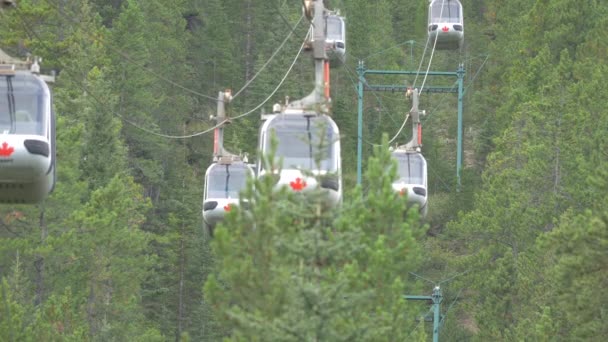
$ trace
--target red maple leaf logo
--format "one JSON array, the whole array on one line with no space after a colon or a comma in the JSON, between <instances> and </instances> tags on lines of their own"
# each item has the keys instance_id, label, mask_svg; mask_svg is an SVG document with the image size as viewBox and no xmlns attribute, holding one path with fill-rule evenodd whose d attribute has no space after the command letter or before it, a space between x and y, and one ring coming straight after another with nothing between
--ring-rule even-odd
<instances>
[{"instance_id":1,"label":"red maple leaf logo","mask_svg":"<svg viewBox=\"0 0 608 342\"><path fill-rule=\"evenodd\" d=\"M307 185L305 181L304 181L300 178L296 178L295 182L290 182L290 184L291 188L295 191L300 191L304 189Z\"/></svg>"},{"instance_id":2,"label":"red maple leaf logo","mask_svg":"<svg viewBox=\"0 0 608 342\"><path fill-rule=\"evenodd\" d=\"M230 212L232 208L233 207L229 204L228 204L223 207L226 212Z\"/></svg>"},{"instance_id":3,"label":"red maple leaf logo","mask_svg":"<svg viewBox=\"0 0 608 342\"><path fill-rule=\"evenodd\" d=\"M448 32L449 31L449 27L448 26L444 26L442 29L443 32Z\"/></svg>"},{"instance_id":4,"label":"red maple leaf logo","mask_svg":"<svg viewBox=\"0 0 608 342\"><path fill-rule=\"evenodd\" d=\"M9 147L7 142L5 142L2 145L1 149L0 147L0 157L7 157L11 156L14 151L14 149L13 147Z\"/></svg>"}]
</instances>

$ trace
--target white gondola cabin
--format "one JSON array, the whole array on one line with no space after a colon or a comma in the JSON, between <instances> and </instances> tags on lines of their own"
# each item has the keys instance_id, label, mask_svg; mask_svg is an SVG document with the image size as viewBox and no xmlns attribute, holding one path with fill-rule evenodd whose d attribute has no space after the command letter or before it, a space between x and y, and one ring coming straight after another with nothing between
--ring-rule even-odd
<instances>
[{"instance_id":1,"label":"white gondola cabin","mask_svg":"<svg viewBox=\"0 0 608 342\"><path fill-rule=\"evenodd\" d=\"M21 204L27 204L38 203L47 197L54 187L56 174L55 159L55 120L52 105L51 93L47 84L38 74L28 70L20 70L11 64L1 64L0 69L0 203Z\"/></svg>"},{"instance_id":2,"label":"white gondola cabin","mask_svg":"<svg viewBox=\"0 0 608 342\"><path fill-rule=\"evenodd\" d=\"M344 17L335 14L331 14L326 17L326 45L328 56L330 59L330 65L339 66L345 62L346 58L346 30Z\"/></svg>"},{"instance_id":3,"label":"white gondola cabin","mask_svg":"<svg viewBox=\"0 0 608 342\"><path fill-rule=\"evenodd\" d=\"M398 179L394 181L392 185L393 189L401 195L406 196L410 205L418 205L422 216L426 216L428 208L427 207L428 198L427 187L427 164L425 159L420 152L416 152L397 149L391 152L392 157L396 160L398 168Z\"/></svg>"},{"instance_id":4,"label":"white gondola cabin","mask_svg":"<svg viewBox=\"0 0 608 342\"><path fill-rule=\"evenodd\" d=\"M205 176L203 210L203 219L212 237L215 226L224 218L225 213L230 211L233 207L239 205L239 193L246 188L247 179L254 177L254 171L247 163L240 161L235 161L225 162L221 160L210 165L207 170Z\"/></svg>"},{"instance_id":5,"label":"white gondola cabin","mask_svg":"<svg viewBox=\"0 0 608 342\"><path fill-rule=\"evenodd\" d=\"M270 154L272 137L277 139L278 145L275 154L276 163L282 159L282 164L278 166L276 170L263 170L263 163L258 163L258 175L262 177L270 172L278 173L277 188L286 187L292 191L305 193L314 189L320 188L326 193L329 205L334 206L342 202L341 158L339 132L337 125L329 116L315 113L280 113L272 116L266 120L261 129L260 140L260 149L263 155Z\"/></svg>"},{"instance_id":6,"label":"white gondola cabin","mask_svg":"<svg viewBox=\"0 0 608 342\"><path fill-rule=\"evenodd\" d=\"M428 35L431 44L435 44L436 49L445 50L453 50L461 48L464 40L464 30L463 11L461 3L457 0L431 0L428 13Z\"/></svg>"},{"instance_id":7,"label":"white gondola cabin","mask_svg":"<svg viewBox=\"0 0 608 342\"><path fill-rule=\"evenodd\" d=\"M341 66L346 60L346 33L345 18L336 14L328 14L325 18L325 50L330 61L330 65L332 68ZM314 27L311 28L311 39L309 48L313 46L315 34Z\"/></svg>"}]
</instances>

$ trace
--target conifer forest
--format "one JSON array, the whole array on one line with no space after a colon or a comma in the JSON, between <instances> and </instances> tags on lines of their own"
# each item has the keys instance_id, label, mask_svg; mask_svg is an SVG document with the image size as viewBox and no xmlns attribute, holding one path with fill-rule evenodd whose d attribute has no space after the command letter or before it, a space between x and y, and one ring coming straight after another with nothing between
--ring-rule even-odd
<instances>
[{"instance_id":1,"label":"conifer forest","mask_svg":"<svg viewBox=\"0 0 608 342\"><path fill-rule=\"evenodd\" d=\"M250 177L237 206L226 206L225 218L212 229L202 221L206 171L213 161L218 92L233 89L223 136L224 148L274 172L275 153L260 154L261 115L273 112L273 104L305 98L315 87L315 62L306 42L312 24L302 5L319 0L3 0L0 11L0 48L14 58L41 57L41 74L55 74L51 89L56 129L56 185L45 200L32 204L0 203L0 341L430 341L437 337L441 341L600 341L608 338L608 29L608 2L601 0L461 0L465 27L462 46L454 50L436 49L428 34L429 0L324 0L324 6L345 18L346 48L344 63L330 70L331 116L339 128L342 197L336 206L327 206L321 193L301 194L276 187L273 177ZM422 148L428 169L428 212L423 213L392 187L399 171L388 147L406 144L413 136L407 87L457 89L456 78L431 76L429 72L454 72L463 68L462 131L459 127L459 97L453 92L420 92ZM407 75L366 74L366 90L359 96L360 69L414 71ZM0 127L0 157L9 156L7 132ZM7 102L6 90L0 100L0 126ZM431 299L409 300L441 293L440 304ZM391 91L368 85L400 85ZM7 163L0 163L0 184L4 174ZM362 125L357 124L361 102Z\"/></svg>"}]
</instances>

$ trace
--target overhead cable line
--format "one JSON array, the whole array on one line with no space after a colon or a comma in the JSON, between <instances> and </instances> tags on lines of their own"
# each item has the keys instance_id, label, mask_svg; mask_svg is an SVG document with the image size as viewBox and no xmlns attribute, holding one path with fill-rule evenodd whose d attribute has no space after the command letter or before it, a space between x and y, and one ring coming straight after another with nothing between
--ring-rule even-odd
<instances>
[{"instance_id":1,"label":"overhead cable line","mask_svg":"<svg viewBox=\"0 0 608 342\"><path fill-rule=\"evenodd\" d=\"M410 40L403 42L377 52L369 55L364 58L360 59L364 61L365 61L370 58L384 53L389 50L391 50L398 47L402 45L409 44L417 43L417 42L413 40Z\"/></svg>"},{"instance_id":2,"label":"overhead cable line","mask_svg":"<svg viewBox=\"0 0 608 342\"><path fill-rule=\"evenodd\" d=\"M389 145L394 141L396 140L399 135L400 135L406 124L408 119L409 119L409 111L405 118L402 125L398 131L394 136L393 138L388 141Z\"/></svg>"},{"instance_id":3,"label":"overhead cable line","mask_svg":"<svg viewBox=\"0 0 608 342\"><path fill-rule=\"evenodd\" d=\"M235 117L227 119L203 131L186 135L170 135L159 133L143 127L127 119L120 114L113 112L112 113L129 124L147 133L160 137L170 139L187 139L203 135L211 132L223 125L229 120L239 119L252 113L264 105L279 89L292 70L303 49L306 42L306 37L300 48L291 65L277 86L270 95L259 104L259 105L248 111ZM93 97L98 102L103 106L103 102L96 97L85 87L81 85L81 88Z\"/></svg>"},{"instance_id":4,"label":"overhead cable line","mask_svg":"<svg viewBox=\"0 0 608 342\"><path fill-rule=\"evenodd\" d=\"M421 94L429 72L432 61L436 46L438 36L435 36L435 38L428 65L422 84L419 94ZM409 117L409 112L405 118L400 128L393 138L389 140L389 144L393 142L400 135L406 124ZM427 39L427 44L425 44L425 48L420 62L418 72L417 70L416 76L412 88L415 88L415 84L419 74L424 58L428 45L429 39ZM444 0L442 2L442 7L440 17L442 17L443 8L443 4Z\"/></svg>"},{"instance_id":5,"label":"overhead cable line","mask_svg":"<svg viewBox=\"0 0 608 342\"><path fill-rule=\"evenodd\" d=\"M420 316L421 317L418 322L418 323L407 336L406 340L410 340L409 339L412 335L419 327L425 321L424 317L430 313L434 312L433 311L433 309L431 307L425 314Z\"/></svg>"},{"instance_id":6,"label":"overhead cable line","mask_svg":"<svg viewBox=\"0 0 608 342\"><path fill-rule=\"evenodd\" d=\"M349 79L350 79L353 86L353 89L357 95L357 86L349 72L347 72L347 75ZM364 138L363 137L363 142L369 145L374 146L380 146L380 144L376 144L371 142ZM394 122L396 123L394 119L389 115ZM346 67L346 64L345 65Z\"/></svg>"},{"instance_id":7,"label":"overhead cable line","mask_svg":"<svg viewBox=\"0 0 608 342\"><path fill-rule=\"evenodd\" d=\"M383 111L388 113L388 115L395 124L397 124L397 122L392 116L385 106L377 93L377 91L373 90L372 89L372 93L380 105ZM357 74L352 70L352 69L345 64L344 66L348 76L351 81L351 83L353 83L356 94L357 92L357 86L352 77L352 76ZM364 84L369 87L371 87L370 86L366 79L364 79Z\"/></svg>"},{"instance_id":8,"label":"overhead cable line","mask_svg":"<svg viewBox=\"0 0 608 342\"><path fill-rule=\"evenodd\" d=\"M268 65L274 58L290 38L294 31L294 29L298 27L305 15L302 14L295 26L288 34L287 36L280 45L273 53L269 58L252 78L245 83L242 88L235 93L232 97L233 100L245 90L260 74Z\"/></svg>"},{"instance_id":9,"label":"overhead cable line","mask_svg":"<svg viewBox=\"0 0 608 342\"><path fill-rule=\"evenodd\" d=\"M485 55L485 58L481 65L477 70L474 75L468 83L463 92L463 95L466 94L467 89L473 84L476 78L479 74L481 70L482 69L489 58L489 55ZM435 108L428 113L427 118L422 124L426 124L430 120L431 116L439 106L438 104ZM453 91L458 85L458 84L456 81L449 90L449 92Z\"/></svg>"},{"instance_id":10,"label":"overhead cable line","mask_svg":"<svg viewBox=\"0 0 608 342\"><path fill-rule=\"evenodd\" d=\"M378 97L375 90L372 90L372 94L376 97L376 99L380 104L382 111L387 111L389 117L393 122L393 123L397 124L397 122L386 108L382 102ZM344 65L347 72L347 75L353 85L353 88L356 94L357 92L357 85L351 75L355 73L346 65ZM401 133L409 117L407 115L406 118L402 124L401 124L400 128L397 133L389 142L389 144L393 142ZM372 146L379 146L381 145L370 142L365 139L363 139L364 142ZM364 78L364 84L370 88L368 81ZM457 84L455 83L451 89L455 88ZM439 106L439 103L435 108L436 110ZM430 112L432 113L435 111L433 110Z\"/></svg>"},{"instance_id":11,"label":"overhead cable line","mask_svg":"<svg viewBox=\"0 0 608 342\"><path fill-rule=\"evenodd\" d=\"M102 43L105 47L124 58L128 62L151 74L155 77L172 85L192 94L217 102L217 98L197 91L180 84L159 74L155 71L131 59L127 53L106 43ZM265 68L273 59L283 47L292 35L293 31L291 29L287 36L279 46L252 79L247 82L233 97L233 98L240 94ZM65 15L62 15L63 18L68 20L77 25L84 31L92 37L91 33L84 29L80 22L76 21L75 19L69 18ZM44 0L56 9L60 14L61 12L59 6L53 0ZM296 25L297 28L303 17L302 15Z\"/></svg>"},{"instance_id":12,"label":"overhead cable line","mask_svg":"<svg viewBox=\"0 0 608 342\"><path fill-rule=\"evenodd\" d=\"M296 23L296 26L292 26L289 22L285 17L279 8L275 6L274 8L275 8L280 17L283 21L290 29L293 33L294 32L296 28L299 23L300 22ZM301 18L298 20L300 20L305 16L304 13L303 13Z\"/></svg>"},{"instance_id":13,"label":"overhead cable line","mask_svg":"<svg viewBox=\"0 0 608 342\"><path fill-rule=\"evenodd\" d=\"M158 79L168 83L185 91L190 93L213 101L218 101L215 97L205 94L199 92L182 85L157 73L157 72L149 68L142 64L138 63L130 58L128 54L120 49L112 46L110 44L99 41L100 43L111 51L122 57L126 61L139 68L149 73ZM58 12L60 16L76 25L78 25L80 29L90 37L94 35L86 29L85 29L82 23L73 18L66 16L68 15L63 14L58 4L51 0L44 0Z\"/></svg>"},{"instance_id":14,"label":"overhead cable line","mask_svg":"<svg viewBox=\"0 0 608 342\"><path fill-rule=\"evenodd\" d=\"M435 174L436 178L440 180L443 185L443 186L448 192L452 190L451 189L450 187L442 177L438 174L434 168L431 168L431 171ZM377 147L381 146L381 144L377 144L370 141L364 138L363 137L363 142L368 145L372 146ZM357 92L356 85L352 79L349 74L347 74L351 80L351 83L352 81L354 87L354 91ZM438 108L440 104L439 104L429 113L432 113ZM388 116L396 123L394 119L393 119L391 115ZM425 122L429 120L427 118L427 120Z\"/></svg>"},{"instance_id":15,"label":"overhead cable line","mask_svg":"<svg viewBox=\"0 0 608 342\"><path fill-rule=\"evenodd\" d=\"M466 94L467 89L471 86L481 70L487 61L489 57L489 55L486 55L486 57L483 62L481 66L480 66L467 86L463 91L463 95Z\"/></svg>"},{"instance_id":16,"label":"overhead cable line","mask_svg":"<svg viewBox=\"0 0 608 342\"><path fill-rule=\"evenodd\" d=\"M261 107L276 93L288 76L292 70L305 46L307 38L307 35L304 39L303 43L302 43L298 52L294 59L289 68L277 86L269 96L261 103L257 106L251 110L242 114L239 115L231 119L237 119L245 116L250 114Z\"/></svg>"},{"instance_id":17,"label":"overhead cable line","mask_svg":"<svg viewBox=\"0 0 608 342\"><path fill-rule=\"evenodd\" d=\"M407 114L405 118L397 133L389 140L389 144L390 144L397 139L397 138L401 133L405 126L409 117L409 113ZM414 87L422 66L428 45L429 39L427 39L427 43L423 52L419 66L417 73L416 71L416 76L413 84L412 87ZM430 64L432 60L432 53L431 55L431 59L426 72L427 76L430 68ZM433 51L434 53L435 46L433 46ZM366 85L368 85L366 80L365 79ZM424 79L425 81L426 79L426 74ZM437 40L438 39L435 39L435 44ZM423 87L424 85L424 80L423 82Z\"/></svg>"},{"instance_id":18,"label":"overhead cable line","mask_svg":"<svg viewBox=\"0 0 608 342\"><path fill-rule=\"evenodd\" d=\"M228 119L206 130L191 134L185 135L170 135L159 133L138 125L115 111L111 111L111 113L132 126L147 133L160 137L170 139L186 139L206 134L211 132L225 123ZM260 104L251 110L230 119L237 119L243 117L252 113L261 107L276 93L292 70L304 47L308 33L307 33L294 59L289 68L273 92ZM93 98L97 102L104 107L105 104L98 98L84 85L82 81L77 81L75 77L71 77L79 87ZM27 32L40 40L40 37L34 32L27 29L27 24L21 14L20 19L25 26ZM69 71L67 72L64 70L70 70L64 65L60 65L64 68L63 72L69 75ZM16 12L20 14L19 11Z\"/></svg>"},{"instance_id":19,"label":"overhead cable line","mask_svg":"<svg viewBox=\"0 0 608 342\"><path fill-rule=\"evenodd\" d=\"M436 45L438 38L439 35L435 35L435 38L428 65L421 87L420 92L418 93L422 94L426 80L428 76L434 55L434 53L436 49ZM440 22L443 17L443 10L444 8L445 0L442 0L442 5L440 13Z\"/></svg>"},{"instance_id":20,"label":"overhead cable line","mask_svg":"<svg viewBox=\"0 0 608 342\"><path fill-rule=\"evenodd\" d=\"M423 64L427 49L429 44L430 38L427 38L427 39L424 50L423 51L416 75L413 82L412 87L413 88L415 88L416 82L422 68L422 64Z\"/></svg>"},{"instance_id":21,"label":"overhead cable line","mask_svg":"<svg viewBox=\"0 0 608 342\"><path fill-rule=\"evenodd\" d=\"M463 288L461 288L456 295L454 299L450 304L445 312L443 316L442 323L442 325L445 325L448 317L449 313L453 306L459 298L463 290ZM440 330L440 334L444 330Z\"/></svg>"}]
</instances>

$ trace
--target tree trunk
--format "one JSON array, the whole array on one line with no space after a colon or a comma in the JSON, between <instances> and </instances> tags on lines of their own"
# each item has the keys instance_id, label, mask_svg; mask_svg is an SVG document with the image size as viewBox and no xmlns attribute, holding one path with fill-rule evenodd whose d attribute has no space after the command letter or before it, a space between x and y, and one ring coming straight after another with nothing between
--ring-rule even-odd
<instances>
[{"instance_id":1,"label":"tree trunk","mask_svg":"<svg viewBox=\"0 0 608 342\"><path fill-rule=\"evenodd\" d=\"M180 341L183 328L182 324L184 312L184 305L183 301L184 293L184 271L185 267L184 238L183 233L184 235L183 223L182 228L180 243L180 262L179 279L178 302L177 329L176 334L176 341Z\"/></svg>"},{"instance_id":2,"label":"tree trunk","mask_svg":"<svg viewBox=\"0 0 608 342\"><path fill-rule=\"evenodd\" d=\"M87 319L89 326L89 335L92 339L96 336L97 332L96 311L96 304L95 302L96 298L93 281L91 281L90 285L90 292L87 301L87 310L86 308L87 315Z\"/></svg>"},{"instance_id":3,"label":"tree trunk","mask_svg":"<svg viewBox=\"0 0 608 342\"><path fill-rule=\"evenodd\" d=\"M252 76L253 70L253 33L252 35L253 30L252 23L253 19L252 6L252 0L247 0L245 6L246 6L245 15L245 71L245 80L246 82L250 80Z\"/></svg>"},{"instance_id":4,"label":"tree trunk","mask_svg":"<svg viewBox=\"0 0 608 342\"><path fill-rule=\"evenodd\" d=\"M35 272L36 272L35 279L36 292L34 300L34 305L39 306L43 302L44 294L44 258L39 254L34 262ZM48 228L46 224L45 217L45 210L44 206L42 206L39 218L39 224L41 231L41 245L44 245L46 243L46 239L48 235Z\"/></svg>"},{"instance_id":5,"label":"tree trunk","mask_svg":"<svg viewBox=\"0 0 608 342\"><path fill-rule=\"evenodd\" d=\"M185 246L184 242L185 236L185 229L183 221L180 226L181 229L180 234L179 266L179 277L178 300L177 321L176 338L176 342L180 342L183 329L182 323L184 314L184 287L185 265L186 261L185 254ZM184 153L183 157L185 162L187 162L187 158L186 153L187 147L184 141L182 145ZM185 192L186 187L185 178L182 178L182 188ZM183 129L183 134L186 134L186 124L183 124L182 131ZM182 203L186 200L182 194L182 196Z\"/></svg>"}]
</instances>

